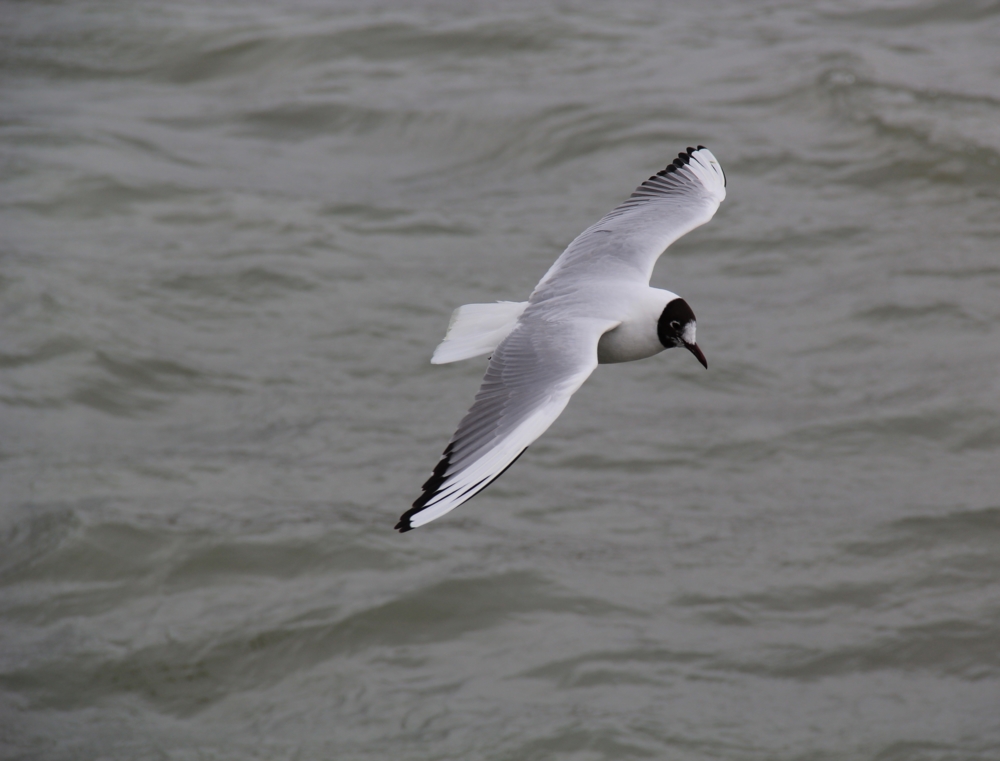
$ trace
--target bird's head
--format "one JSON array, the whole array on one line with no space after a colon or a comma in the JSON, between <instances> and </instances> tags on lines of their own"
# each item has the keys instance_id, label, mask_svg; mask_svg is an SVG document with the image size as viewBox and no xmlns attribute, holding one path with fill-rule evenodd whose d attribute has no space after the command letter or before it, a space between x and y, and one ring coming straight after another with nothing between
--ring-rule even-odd
<instances>
[{"instance_id":1,"label":"bird's head","mask_svg":"<svg viewBox=\"0 0 1000 761\"><path fill-rule=\"evenodd\" d=\"M665 348L680 346L687 348L707 370L707 360L696 342L696 318L690 307L683 298L675 298L668 302L659 318L657 329L659 339Z\"/></svg>"}]
</instances>

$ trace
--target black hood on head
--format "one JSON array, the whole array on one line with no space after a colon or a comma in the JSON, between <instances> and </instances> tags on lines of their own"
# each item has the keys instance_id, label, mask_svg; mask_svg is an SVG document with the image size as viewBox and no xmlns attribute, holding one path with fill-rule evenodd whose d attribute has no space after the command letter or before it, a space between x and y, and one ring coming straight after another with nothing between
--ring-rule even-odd
<instances>
[{"instance_id":1,"label":"black hood on head","mask_svg":"<svg viewBox=\"0 0 1000 761\"><path fill-rule=\"evenodd\" d=\"M696 320L695 315L685 300L681 298L676 298L669 302L662 313L658 321L657 331L660 342L668 349L683 344L683 333L687 324Z\"/></svg>"}]
</instances>

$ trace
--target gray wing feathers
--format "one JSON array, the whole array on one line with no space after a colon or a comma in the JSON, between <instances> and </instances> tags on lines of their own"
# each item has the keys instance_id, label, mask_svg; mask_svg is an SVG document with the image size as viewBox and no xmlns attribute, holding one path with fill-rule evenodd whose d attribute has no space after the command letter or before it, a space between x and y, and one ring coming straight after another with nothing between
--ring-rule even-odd
<instances>
[{"instance_id":1,"label":"gray wing feathers","mask_svg":"<svg viewBox=\"0 0 1000 761\"><path fill-rule=\"evenodd\" d=\"M681 236L710 220L726 196L725 176L718 162L708 149L700 147L688 149L663 170L640 184L628 199L578 236L554 264L535 290L548 284L556 275L569 276L577 271L582 276L621 276L643 278L648 283L655 262L667 247Z\"/></svg>"},{"instance_id":2,"label":"gray wing feathers","mask_svg":"<svg viewBox=\"0 0 1000 761\"><path fill-rule=\"evenodd\" d=\"M534 333L522 328L513 334L497 348L491 360L474 403L451 440L453 454L452 463L457 470L483 448L515 429L536 412L539 406L549 400L562 396L564 387L583 371L588 375L593 369L585 359L581 362L579 355L569 353L575 346L562 346L559 351L551 345L558 336Z\"/></svg>"},{"instance_id":3,"label":"gray wing feathers","mask_svg":"<svg viewBox=\"0 0 1000 761\"><path fill-rule=\"evenodd\" d=\"M471 408L462 420L431 477L424 485L424 492L403 516L396 528L404 530L422 525L465 502L492 482L536 439L554 422L575 392L597 366L596 348L601 335L619 323L604 320L582 319L555 321L528 318L518 324L494 351L480 389Z\"/></svg>"}]
</instances>

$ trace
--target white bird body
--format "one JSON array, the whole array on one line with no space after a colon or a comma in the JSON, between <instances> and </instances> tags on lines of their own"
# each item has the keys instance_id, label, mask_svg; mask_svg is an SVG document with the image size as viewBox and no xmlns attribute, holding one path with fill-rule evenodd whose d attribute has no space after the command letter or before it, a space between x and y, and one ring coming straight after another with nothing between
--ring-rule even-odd
<instances>
[{"instance_id":1,"label":"white bird body","mask_svg":"<svg viewBox=\"0 0 1000 761\"><path fill-rule=\"evenodd\" d=\"M686 346L707 368L707 363L696 341L695 316L685 301L670 291L651 288L648 283L656 260L675 239L710 220L725 196L725 176L712 153L701 146L681 154L671 165L639 186L629 199L575 238L540 281L527 301L464 305L454 312L446 337L436 350L431 362L439 364L491 353L486 375L473 405L460 424L420 496L395 526L402 532L418 527L452 510L489 485L559 416L571 397L599 363L613 363L646 358L673 346Z\"/></svg>"},{"instance_id":2,"label":"white bird body","mask_svg":"<svg viewBox=\"0 0 1000 761\"><path fill-rule=\"evenodd\" d=\"M678 297L673 292L623 282L604 285L597 288L578 291L581 302L561 304L557 310L549 306L549 320L594 317L620 324L601 335L597 346L598 364L605 364L645 359L666 349L657 336L657 320L668 303ZM445 339L437 348L431 361L435 364L444 364L490 353L512 330L530 302L498 302L494 304L470 304L457 308Z\"/></svg>"},{"instance_id":3,"label":"white bird body","mask_svg":"<svg viewBox=\"0 0 1000 761\"><path fill-rule=\"evenodd\" d=\"M603 334L598 341L597 358L599 364L608 364L638 360L653 356L667 348L659 339L657 328L658 319L668 304L679 296L671 292L659 289L619 285L611 291L615 303L608 303L603 312L615 314L620 322L618 326Z\"/></svg>"}]
</instances>

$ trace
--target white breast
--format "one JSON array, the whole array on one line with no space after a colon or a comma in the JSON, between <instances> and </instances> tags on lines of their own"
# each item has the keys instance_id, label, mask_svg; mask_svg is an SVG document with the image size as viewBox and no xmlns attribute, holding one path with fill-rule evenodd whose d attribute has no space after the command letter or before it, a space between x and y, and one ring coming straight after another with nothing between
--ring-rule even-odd
<instances>
[{"instance_id":1,"label":"white breast","mask_svg":"<svg viewBox=\"0 0 1000 761\"><path fill-rule=\"evenodd\" d=\"M618 308L614 319L621 320L621 325L601 336L597 349L599 363L604 364L638 360L655 355L665 348L659 339L657 328L659 318L667 304L678 296L670 292L645 286L637 287L633 286L615 299Z\"/></svg>"},{"instance_id":2,"label":"white breast","mask_svg":"<svg viewBox=\"0 0 1000 761\"><path fill-rule=\"evenodd\" d=\"M656 323L645 324L634 322L625 323L603 335L599 341L597 351L599 364L606 364L638 360L657 354L665 348L659 340L656 333Z\"/></svg>"}]
</instances>

